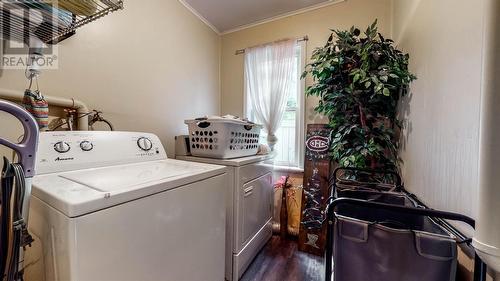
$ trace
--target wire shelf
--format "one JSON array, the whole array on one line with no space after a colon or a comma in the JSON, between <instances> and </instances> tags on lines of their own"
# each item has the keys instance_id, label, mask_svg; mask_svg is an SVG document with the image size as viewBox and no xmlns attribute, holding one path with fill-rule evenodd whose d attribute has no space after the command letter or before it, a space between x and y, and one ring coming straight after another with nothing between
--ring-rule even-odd
<instances>
[{"instance_id":1,"label":"wire shelf","mask_svg":"<svg viewBox=\"0 0 500 281\"><path fill-rule=\"evenodd\" d=\"M123 0L0 0L0 39L17 41L24 43L30 43L31 38L35 37L47 44L54 44L74 34L75 30L89 23L105 16L117 10L123 9Z\"/></svg>"}]
</instances>

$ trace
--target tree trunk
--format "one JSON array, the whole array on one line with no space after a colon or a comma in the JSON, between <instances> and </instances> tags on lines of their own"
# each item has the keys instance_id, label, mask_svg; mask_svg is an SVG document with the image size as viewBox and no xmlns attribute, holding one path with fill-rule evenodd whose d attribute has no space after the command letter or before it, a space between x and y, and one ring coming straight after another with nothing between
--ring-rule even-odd
<instances>
[{"instance_id":1,"label":"tree trunk","mask_svg":"<svg viewBox=\"0 0 500 281\"><path fill-rule=\"evenodd\" d=\"M287 234L288 219L287 200L287 192L288 176L285 180L282 190L281 210L280 211L280 236L282 239L286 238Z\"/></svg>"},{"instance_id":2,"label":"tree trunk","mask_svg":"<svg viewBox=\"0 0 500 281\"><path fill-rule=\"evenodd\" d=\"M360 122L364 130L365 128L366 130L366 117L364 113L363 108L361 104L358 105L360 116Z\"/></svg>"}]
</instances>

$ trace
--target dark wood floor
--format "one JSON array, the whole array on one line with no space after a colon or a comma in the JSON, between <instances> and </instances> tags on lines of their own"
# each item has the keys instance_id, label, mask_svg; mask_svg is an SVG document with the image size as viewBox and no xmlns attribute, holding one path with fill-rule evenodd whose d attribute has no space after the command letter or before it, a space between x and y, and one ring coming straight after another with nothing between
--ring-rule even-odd
<instances>
[{"instance_id":1,"label":"dark wood floor","mask_svg":"<svg viewBox=\"0 0 500 281\"><path fill-rule=\"evenodd\" d=\"M297 248L297 242L292 240L281 240L278 236L274 236L267 244L255 259L241 279L243 281L319 281L324 280L323 275L323 258L301 252Z\"/></svg>"}]
</instances>

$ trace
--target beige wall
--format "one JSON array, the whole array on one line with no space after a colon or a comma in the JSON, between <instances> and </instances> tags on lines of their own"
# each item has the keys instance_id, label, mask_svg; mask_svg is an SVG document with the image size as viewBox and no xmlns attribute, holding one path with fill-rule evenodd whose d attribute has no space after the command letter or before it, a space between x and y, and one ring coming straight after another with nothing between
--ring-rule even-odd
<instances>
[{"instance_id":1,"label":"beige wall","mask_svg":"<svg viewBox=\"0 0 500 281\"><path fill-rule=\"evenodd\" d=\"M481 80L482 22L482 1L448 0L394 0L394 32L393 36L402 49L411 54L411 70L418 76L418 80L412 85L412 96L407 109L406 137L407 141L402 154L405 162L403 171L407 188L414 192L432 207L452 211L457 211L475 217L476 209L478 178L479 115Z\"/></svg>"},{"instance_id":2,"label":"beige wall","mask_svg":"<svg viewBox=\"0 0 500 281\"><path fill-rule=\"evenodd\" d=\"M235 55L236 50L285 38L301 37L307 35L309 39L307 46L307 58L309 58L314 48L324 45L330 33L329 29L345 29L355 25L364 29L378 17L380 29L384 34L389 34L391 25L391 10L390 0L348 0L348 1L305 13L293 16L222 36L221 80L222 94L222 101L221 106L223 114L243 115L244 67L244 55ZM318 102L314 99L309 99L306 103L306 123L326 121L315 114L313 109ZM312 82L308 80L308 85Z\"/></svg>"},{"instance_id":3,"label":"beige wall","mask_svg":"<svg viewBox=\"0 0 500 281\"><path fill-rule=\"evenodd\" d=\"M185 133L184 119L211 114L219 114L220 101L219 88L220 37L191 13L176 0L127 0L125 4L125 9L112 14L77 31L75 36L61 43L59 49L59 69L55 71L44 71L40 79L40 88L49 95L81 99L91 107L105 111L105 116L110 119L118 130L147 131L158 134L166 146L170 156L174 154L173 135ZM5 70L0 79L0 88L23 90L26 85L23 71L12 71ZM4 134L6 118L1 117L0 126Z\"/></svg>"}]
</instances>

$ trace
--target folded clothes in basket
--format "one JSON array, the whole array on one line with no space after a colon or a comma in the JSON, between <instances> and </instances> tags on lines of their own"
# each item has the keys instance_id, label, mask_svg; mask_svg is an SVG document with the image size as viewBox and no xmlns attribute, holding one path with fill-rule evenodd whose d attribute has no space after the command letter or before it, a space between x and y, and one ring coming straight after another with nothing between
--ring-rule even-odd
<instances>
[{"instance_id":1,"label":"folded clothes in basket","mask_svg":"<svg viewBox=\"0 0 500 281\"><path fill-rule=\"evenodd\" d=\"M387 210L375 210L359 206L354 208L347 208L337 209L334 236L334 281L341 281L446 281L455 281L457 262L457 246L454 238L438 225L428 218L415 215L405 215Z\"/></svg>"}]
</instances>

